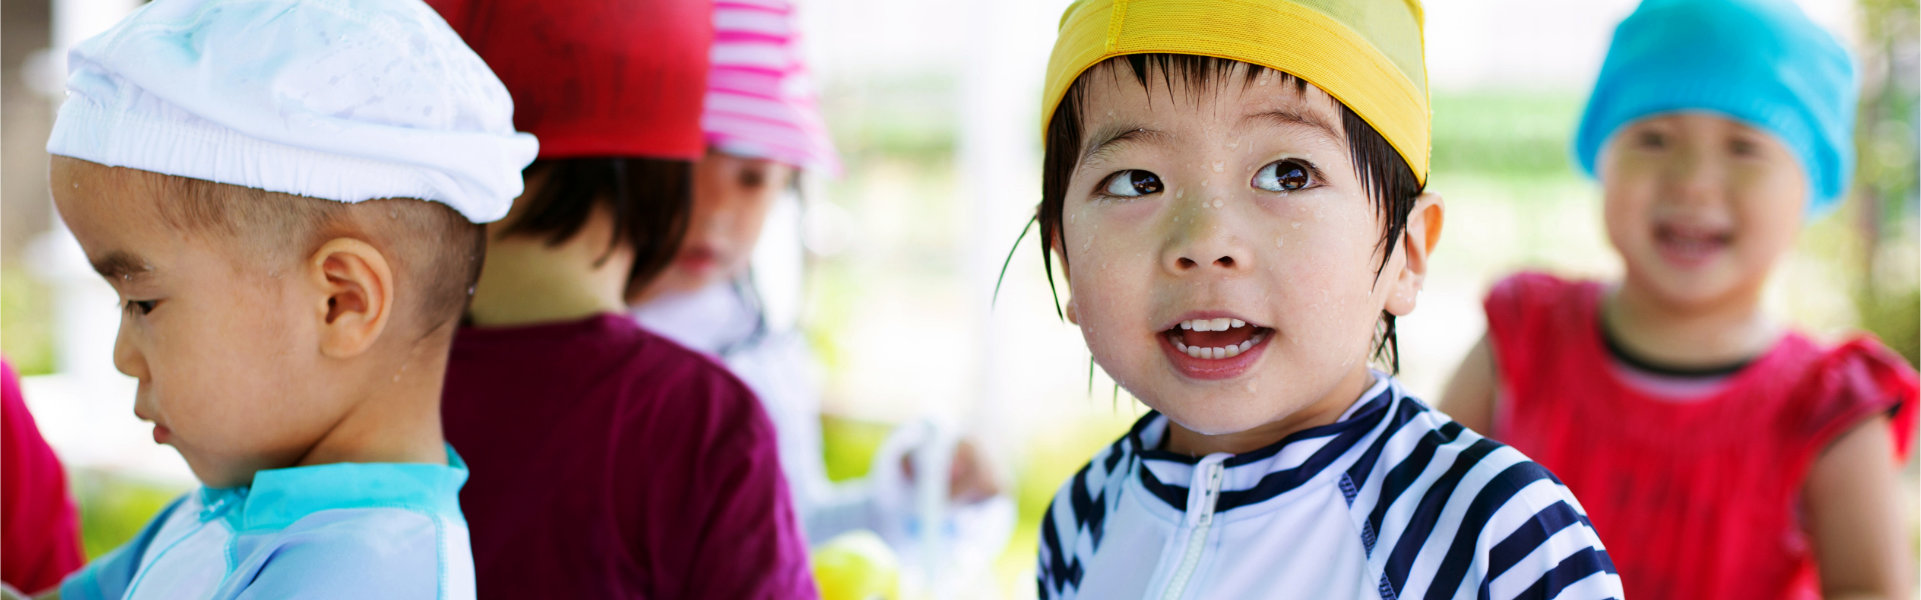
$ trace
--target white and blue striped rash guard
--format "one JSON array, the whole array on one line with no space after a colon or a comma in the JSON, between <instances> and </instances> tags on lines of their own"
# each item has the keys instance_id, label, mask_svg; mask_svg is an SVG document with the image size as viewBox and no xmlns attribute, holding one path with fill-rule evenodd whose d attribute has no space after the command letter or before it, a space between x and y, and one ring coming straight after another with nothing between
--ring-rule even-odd
<instances>
[{"instance_id":1,"label":"white and blue striped rash guard","mask_svg":"<svg viewBox=\"0 0 1921 600\"><path fill-rule=\"evenodd\" d=\"M1125 436L1100 453L1061 488L1041 522L1038 574L1039 598L1274 599L1587 599L1623 597L1618 575L1579 503L1551 473L1511 448L1486 439L1406 394L1391 377L1376 373L1377 382L1338 422L1297 432L1266 448L1238 455L1219 453L1196 459L1160 450L1169 425L1165 416L1151 411Z\"/></svg>"}]
</instances>

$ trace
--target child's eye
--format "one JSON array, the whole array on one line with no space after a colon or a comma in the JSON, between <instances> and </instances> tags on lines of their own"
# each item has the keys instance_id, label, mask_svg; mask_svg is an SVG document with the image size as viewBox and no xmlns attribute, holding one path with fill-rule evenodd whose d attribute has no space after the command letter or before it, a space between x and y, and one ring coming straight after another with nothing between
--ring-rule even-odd
<instances>
[{"instance_id":1,"label":"child's eye","mask_svg":"<svg viewBox=\"0 0 1921 600\"><path fill-rule=\"evenodd\" d=\"M125 309L129 311L138 310L139 313L143 315L149 314L154 310L157 305L158 301L154 300L148 300L144 301L127 301Z\"/></svg>"},{"instance_id":2,"label":"child's eye","mask_svg":"<svg viewBox=\"0 0 1921 600\"><path fill-rule=\"evenodd\" d=\"M1634 145L1639 148L1648 149L1661 149L1667 147L1667 141L1665 135L1657 131L1652 131L1644 130L1637 132L1634 136Z\"/></svg>"},{"instance_id":3,"label":"child's eye","mask_svg":"<svg viewBox=\"0 0 1921 600\"><path fill-rule=\"evenodd\" d=\"M1736 156L1750 157L1758 155L1760 150L1759 144L1752 140L1737 138L1729 141L1729 151Z\"/></svg>"},{"instance_id":4,"label":"child's eye","mask_svg":"<svg viewBox=\"0 0 1921 600\"><path fill-rule=\"evenodd\" d=\"M1289 159L1268 164L1256 174L1252 184L1256 188L1272 192L1284 192L1295 191L1311 187L1314 183L1314 178L1310 167L1297 160Z\"/></svg>"},{"instance_id":5,"label":"child's eye","mask_svg":"<svg viewBox=\"0 0 1921 600\"><path fill-rule=\"evenodd\" d=\"M766 182L768 175L765 168L759 168L752 166L741 168L737 178L737 182L741 188L752 190L760 189Z\"/></svg>"},{"instance_id":6,"label":"child's eye","mask_svg":"<svg viewBox=\"0 0 1921 600\"><path fill-rule=\"evenodd\" d=\"M1111 175L1103 186L1102 193L1107 196L1120 197L1137 197L1157 193L1163 190L1163 184L1156 174L1141 170L1126 170Z\"/></svg>"}]
</instances>

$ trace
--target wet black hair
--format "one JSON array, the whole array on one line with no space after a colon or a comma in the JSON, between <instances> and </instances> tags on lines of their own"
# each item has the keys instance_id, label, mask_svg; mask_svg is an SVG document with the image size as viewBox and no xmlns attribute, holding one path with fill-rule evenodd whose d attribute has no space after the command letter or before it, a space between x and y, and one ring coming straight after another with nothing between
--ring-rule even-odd
<instances>
[{"instance_id":1,"label":"wet black hair","mask_svg":"<svg viewBox=\"0 0 1921 600\"><path fill-rule=\"evenodd\" d=\"M634 259L625 287L628 298L643 288L671 264L682 243L692 212L692 161L631 157L581 157L537 160L524 171L527 175L546 174L545 185L516 201L525 204L524 212L502 235L545 236L549 245L560 245L579 233L597 204L604 202L612 212L615 230L608 250L623 242L634 250Z\"/></svg>"},{"instance_id":2,"label":"wet black hair","mask_svg":"<svg viewBox=\"0 0 1921 600\"><path fill-rule=\"evenodd\" d=\"M1105 68L1119 79L1119 68L1127 67L1136 83L1147 89L1151 75L1158 74L1162 83L1171 91L1177 78L1193 93L1229 82L1235 69L1245 67L1244 84L1251 84L1263 76L1279 76L1282 85L1292 84L1298 92L1305 92L1309 82L1284 72L1229 59L1183 54L1150 53L1113 57L1088 69L1069 87L1048 123L1043 161L1042 198L1035 217L1041 231L1041 252L1051 291L1054 287L1053 250L1056 245L1066 248L1061 221L1069 179L1081 159L1085 107L1089 75ZM1377 245L1383 257L1376 274L1378 278L1404 232L1411 211L1424 186L1405 159L1372 126L1346 106L1335 100L1357 175L1366 194L1373 198L1377 213L1386 216L1382 235ZM1394 315L1384 310L1375 335L1373 355L1393 372L1398 372L1398 341ZM1069 267L1065 251L1059 257L1063 270Z\"/></svg>"}]
</instances>

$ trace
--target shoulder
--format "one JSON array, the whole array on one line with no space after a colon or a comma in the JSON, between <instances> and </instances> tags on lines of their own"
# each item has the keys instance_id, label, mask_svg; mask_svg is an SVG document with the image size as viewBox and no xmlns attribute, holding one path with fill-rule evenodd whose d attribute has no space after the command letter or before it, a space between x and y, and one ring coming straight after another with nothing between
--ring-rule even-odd
<instances>
[{"instance_id":1,"label":"shoulder","mask_svg":"<svg viewBox=\"0 0 1921 600\"><path fill-rule=\"evenodd\" d=\"M1816 353L1807 372L1794 391L1794 397L1800 410L1793 411L1788 420L1806 427L1816 450L1865 419L1878 414L1886 415L1894 427L1895 445L1900 456L1906 456L1911 444L1921 390L1915 370L1906 360L1870 336L1863 335ZM1796 333L1785 343L1793 343Z\"/></svg>"},{"instance_id":2,"label":"shoulder","mask_svg":"<svg viewBox=\"0 0 1921 600\"><path fill-rule=\"evenodd\" d=\"M677 429L693 426L706 427L737 426L756 431L770 427L756 396L749 387L726 367L713 359L643 327L629 319L612 325L617 343L610 349L620 357L606 374L606 390L615 404L613 417L622 423L652 431Z\"/></svg>"},{"instance_id":3,"label":"shoulder","mask_svg":"<svg viewBox=\"0 0 1921 600\"><path fill-rule=\"evenodd\" d=\"M1099 549L1121 482L1131 468L1132 446L1130 440L1159 416L1151 412L1139 421L1131 432L1105 447L1060 486L1043 515L1039 533L1037 580L1042 598L1051 598L1070 593L1079 587L1084 570L1082 551Z\"/></svg>"},{"instance_id":4,"label":"shoulder","mask_svg":"<svg viewBox=\"0 0 1921 600\"><path fill-rule=\"evenodd\" d=\"M198 492L188 492L169 504L155 515L132 540L100 557L65 579L60 586L60 597L75 600L120 598L124 595L145 559L148 549L153 547L161 531L182 510L193 511L198 504L193 500Z\"/></svg>"},{"instance_id":5,"label":"shoulder","mask_svg":"<svg viewBox=\"0 0 1921 600\"><path fill-rule=\"evenodd\" d=\"M1483 308L1486 319L1488 348L1503 381L1510 385L1536 367L1565 355L1569 347L1567 336L1580 323L1592 320L1601 283L1593 281L1564 279L1543 272L1520 272L1496 283L1484 299Z\"/></svg>"},{"instance_id":6,"label":"shoulder","mask_svg":"<svg viewBox=\"0 0 1921 600\"><path fill-rule=\"evenodd\" d=\"M262 543L245 554L236 575L251 575L234 579L245 584L245 595L263 598L375 596L412 597L472 597L473 573L466 525L463 519L401 508L359 508L319 511L276 531L245 534L262 536Z\"/></svg>"},{"instance_id":7,"label":"shoulder","mask_svg":"<svg viewBox=\"0 0 1921 600\"><path fill-rule=\"evenodd\" d=\"M1501 472L1479 489L1470 517L1480 529L1474 532L1476 552L1485 568L1480 586L1487 598L1619 598L1623 596L1619 574L1584 509L1570 491L1547 469L1507 448L1517 460L1501 466Z\"/></svg>"},{"instance_id":8,"label":"shoulder","mask_svg":"<svg viewBox=\"0 0 1921 600\"><path fill-rule=\"evenodd\" d=\"M752 401L754 396L750 389L726 367L712 357L693 350L667 337L634 324L626 339L628 352L621 374L624 379L638 387L637 391L646 391L683 398L697 396L728 402Z\"/></svg>"},{"instance_id":9,"label":"shoulder","mask_svg":"<svg viewBox=\"0 0 1921 600\"><path fill-rule=\"evenodd\" d=\"M1404 591L1414 585L1467 592L1485 598L1603 598L1621 596L1615 569L1581 505L1561 482L1547 469L1512 448L1477 434L1409 397L1403 397L1399 410L1418 410L1398 431L1387 432L1370 481L1354 481L1370 496L1352 503L1373 563L1381 568L1391 586Z\"/></svg>"}]
</instances>

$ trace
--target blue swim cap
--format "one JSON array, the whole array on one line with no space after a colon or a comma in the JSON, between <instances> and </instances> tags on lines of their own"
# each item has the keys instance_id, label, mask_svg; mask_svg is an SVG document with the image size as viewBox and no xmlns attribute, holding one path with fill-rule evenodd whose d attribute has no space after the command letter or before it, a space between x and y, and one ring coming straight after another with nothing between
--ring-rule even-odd
<instances>
[{"instance_id":1,"label":"blue swim cap","mask_svg":"<svg viewBox=\"0 0 1921 600\"><path fill-rule=\"evenodd\" d=\"M1799 158L1809 183L1808 218L1818 217L1835 207L1852 175L1854 152L1852 134L1858 94L1856 73L1850 53L1828 32L1816 25L1791 0L1646 0L1618 26L1577 131L1574 152L1583 171L1595 175L1597 155L1608 138L1622 126L1645 117L1677 111L1717 112L1772 134Z\"/></svg>"}]
</instances>

